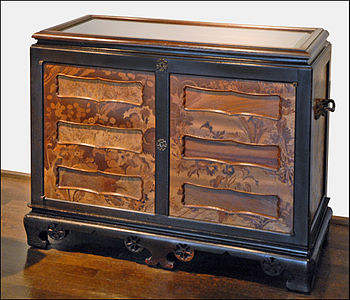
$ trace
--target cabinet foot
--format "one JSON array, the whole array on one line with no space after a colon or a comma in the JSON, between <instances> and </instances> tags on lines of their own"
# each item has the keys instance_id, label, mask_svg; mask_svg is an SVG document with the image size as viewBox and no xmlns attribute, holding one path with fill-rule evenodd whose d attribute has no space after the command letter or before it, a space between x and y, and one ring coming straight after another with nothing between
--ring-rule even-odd
<instances>
[{"instance_id":1,"label":"cabinet foot","mask_svg":"<svg viewBox=\"0 0 350 300\"><path fill-rule=\"evenodd\" d=\"M175 265L175 262L169 259L168 256L172 252L178 260L182 262L188 262L192 260L194 256L194 249L186 244L179 244L167 243L162 241L148 240L143 239L137 236L127 236L124 240L125 247L130 251L134 253L138 253L142 252L144 248L148 249L151 253L150 257L145 259L145 263L151 266L159 266L165 269L173 269Z\"/></svg>"},{"instance_id":2,"label":"cabinet foot","mask_svg":"<svg viewBox=\"0 0 350 300\"><path fill-rule=\"evenodd\" d=\"M24 218L24 224L27 236L27 241L28 245L39 248L44 249L46 249L49 243L48 238L47 227L43 226L43 224L34 220L27 215Z\"/></svg>"},{"instance_id":3,"label":"cabinet foot","mask_svg":"<svg viewBox=\"0 0 350 300\"><path fill-rule=\"evenodd\" d=\"M56 223L50 223L37 220L39 219L31 218L28 213L24 218L24 224L27 236L27 241L28 245L42 249L46 249L49 244L49 237L54 240L60 240L64 239L67 235L69 231L64 229L60 224Z\"/></svg>"},{"instance_id":4,"label":"cabinet foot","mask_svg":"<svg viewBox=\"0 0 350 300\"><path fill-rule=\"evenodd\" d=\"M288 262L281 262L277 259L272 257L268 257L261 261L261 266L264 273L270 276L277 276L281 275L285 271L286 271L288 278L286 282L286 286L288 290L305 293L309 293L311 291L313 283L315 265L313 261L305 261L291 260Z\"/></svg>"},{"instance_id":5,"label":"cabinet foot","mask_svg":"<svg viewBox=\"0 0 350 300\"><path fill-rule=\"evenodd\" d=\"M315 266L314 263L308 263L308 264L295 269L289 272L290 273L290 277L286 282L286 286L288 290L300 292L305 293L310 293L313 285L314 275Z\"/></svg>"},{"instance_id":6,"label":"cabinet foot","mask_svg":"<svg viewBox=\"0 0 350 300\"><path fill-rule=\"evenodd\" d=\"M165 269L173 269L175 265L175 262L169 259L168 258L169 253L170 253L174 252L175 248L174 244L159 242L155 242L153 243L149 241L145 241L146 245L144 245L151 253L150 257L145 259L145 263L149 265L150 266L159 266Z\"/></svg>"},{"instance_id":7,"label":"cabinet foot","mask_svg":"<svg viewBox=\"0 0 350 300\"><path fill-rule=\"evenodd\" d=\"M145 259L145 263L149 265L150 266L159 266L165 269L173 269L175 265L175 262L173 261L168 260L167 258L154 253L155 252L152 252L152 256L148 258Z\"/></svg>"}]
</instances>

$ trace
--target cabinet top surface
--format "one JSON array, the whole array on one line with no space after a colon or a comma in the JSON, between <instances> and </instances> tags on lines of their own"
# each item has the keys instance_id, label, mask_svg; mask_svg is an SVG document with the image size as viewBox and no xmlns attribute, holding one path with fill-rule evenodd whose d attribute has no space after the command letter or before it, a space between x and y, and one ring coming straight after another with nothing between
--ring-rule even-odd
<instances>
[{"instance_id":1,"label":"cabinet top surface","mask_svg":"<svg viewBox=\"0 0 350 300\"><path fill-rule=\"evenodd\" d=\"M156 47L179 48L191 50L242 52L255 53L272 53L293 56L310 56L312 46L323 34L323 42L329 34L321 28L302 28L288 27L241 25L231 24L184 21L104 16L89 15L84 17L52 27L34 34L34 38L41 39L60 40L108 44L122 44L132 46L139 45Z\"/></svg>"}]
</instances>

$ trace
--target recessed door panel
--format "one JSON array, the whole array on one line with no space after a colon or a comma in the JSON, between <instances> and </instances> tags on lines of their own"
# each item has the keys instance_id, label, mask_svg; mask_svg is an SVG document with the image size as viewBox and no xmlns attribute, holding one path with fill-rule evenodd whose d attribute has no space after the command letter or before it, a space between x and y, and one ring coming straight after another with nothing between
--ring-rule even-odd
<instances>
[{"instance_id":1,"label":"recessed door panel","mask_svg":"<svg viewBox=\"0 0 350 300\"><path fill-rule=\"evenodd\" d=\"M45 64L44 71L44 191L47 198L111 207L150 213L154 213L155 186L155 75L151 72L128 71L124 70L83 67L65 65Z\"/></svg>"},{"instance_id":2,"label":"recessed door panel","mask_svg":"<svg viewBox=\"0 0 350 300\"><path fill-rule=\"evenodd\" d=\"M170 78L170 183L169 216L177 217L290 234L293 229L293 195L294 161L295 111L295 87L290 83L281 83L226 79L172 74Z\"/></svg>"}]
</instances>

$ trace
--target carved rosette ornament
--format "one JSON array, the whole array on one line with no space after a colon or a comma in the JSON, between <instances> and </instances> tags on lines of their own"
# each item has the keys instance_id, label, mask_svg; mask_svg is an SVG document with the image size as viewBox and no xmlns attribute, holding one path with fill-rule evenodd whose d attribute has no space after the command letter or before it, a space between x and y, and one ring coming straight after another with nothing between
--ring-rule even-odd
<instances>
[{"instance_id":1,"label":"carved rosette ornament","mask_svg":"<svg viewBox=\"0 0 350 300\"><path fill-rule=\"evenodd\" d=\"M176 244L176 248L174 252L176 258L180 261L184 262L188 262L192 260L194 256L194 250L189 246L185 244L178 244L177 246Z\"/></svg>"},{"instance_id":2,"label":"carved rosette ornament","mask_svg":"<svg viewBox=\"0 0 350 300\"><path fill-rule=\"evenodd\" d=\"M144 247L140 245L140 239L136 236L128 236L124 241L125 247L131 252L136 253L140 253L144 248Z\"/></svg>"},{"instance_id":3,"label":"carved rosette ornament","mask_svg":"<svg viewBox=\"0 0 350 300\"><path fill-rule=\"evenodd\" d=\"M160 58L162 59L158 59L156 67L157 69L158 70L162 72L166 70L168 66L168 61L166 59Z\"/></svg>"},{"instance_id":4,"label":"carved rosette ornament","mask_svg":"<svg viewBox=\"0 0 350 300\"><path fill-rule=\"evenodd\" d=\"M278 259L271 257L267 257L269 258L265 258L261 263L261 266L265 274L269 275L270 276L277 276L281 274L283 272L284 268L283 266Z\"/></svg>"},{"instance_id":5,"label":"carved rosette ornament","mask_svg":"<svg viewBox=\"0 0 350 300\"><path fill-rule=\"evenodd\" d=\"M165 139L158 139L157 142L157 149L161 151L165 151L167 147L167 143Z\"/></svg>"},{"instance_id":6,"label":"carved rosette ornament","mask_svg":"<svg viewBox=\"0 0 350 300\"><path fill-rule=\"evenodd\" d=\"M47 232L48 236L54 240L62 240L66 235L66 233L62 226L55 223L53 223L49 225Z\"/></svg>"}]
</instances>

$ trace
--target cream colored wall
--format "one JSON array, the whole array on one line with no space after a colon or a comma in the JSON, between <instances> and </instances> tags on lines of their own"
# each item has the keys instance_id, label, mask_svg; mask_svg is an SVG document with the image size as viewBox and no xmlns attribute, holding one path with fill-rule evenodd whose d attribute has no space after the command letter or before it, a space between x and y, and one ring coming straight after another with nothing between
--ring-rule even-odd
<instances>
[{"instance_id":1,"label":"cream colored wall","mask_svg":"<svg viewBox=\"0 0 350 300\"><path fill-rule=\"evenodd\" d=\"M1 2L1 169L30 173L30 132L29 47L36 41L30 37L35 32L87 14L96 14L177 19L234 23L241 24L274 25L304 27L321 27L328 30L330 34L328 40L333 44L331 78L332 82L331 91L331 97L335 100L337 105L336 112L331 115L329 158L329 174L328 195L332 198L330 203L335 215L349 217L349 211L349 165L349 89L348 85L349 77L349 5L348 1L272 2L247 2L241 1L223 2L217 1L205 2L166 2L156 1L152 2L88 1L65 2L25 1L21 2Z\"/></svg>"}]
</instances>

